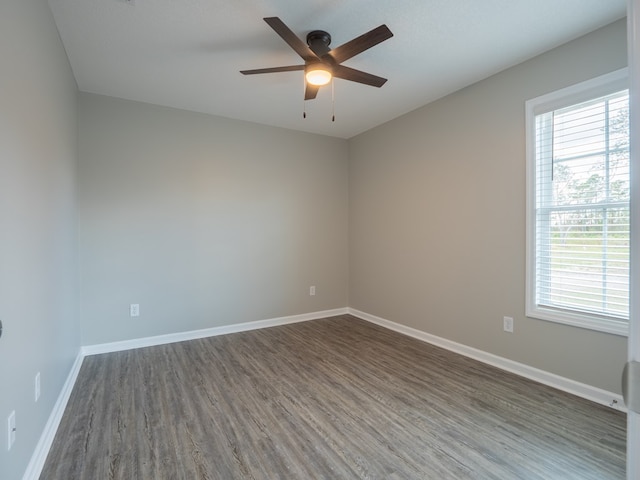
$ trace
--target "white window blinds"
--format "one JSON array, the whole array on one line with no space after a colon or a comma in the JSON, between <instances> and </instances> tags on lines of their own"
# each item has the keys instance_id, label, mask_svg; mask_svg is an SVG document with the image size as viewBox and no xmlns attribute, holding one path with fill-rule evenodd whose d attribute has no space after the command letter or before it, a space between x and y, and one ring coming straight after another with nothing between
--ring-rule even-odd
<instances>
[{"instance_id":1,"label":"white window blinds","mask_svg":"<svg viewBox=\"0 0 640 480\"><path fill-rule=\"evenodd\" d=\"M629 209L630 185L628 91L624 90L566 107L535 114L535 199L533 241L535 247L532 278L534 285L530 293L534 311L542 309L553 319L554 315L596 316L600 323L608 321L627 324L629 308Z\"/></svg>"}]
</instances>

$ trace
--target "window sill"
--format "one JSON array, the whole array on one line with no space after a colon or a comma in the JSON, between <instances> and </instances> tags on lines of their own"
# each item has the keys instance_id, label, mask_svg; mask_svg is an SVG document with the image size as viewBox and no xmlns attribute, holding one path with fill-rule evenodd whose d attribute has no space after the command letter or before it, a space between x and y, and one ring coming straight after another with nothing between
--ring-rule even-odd
<instances>
[{"instance_id":1,"label":"window sill","mask_svg":"<svg viewBox=\"0 0 640 480\"><path fill-rule=\"evenodd\" d=\"M533 308L527 308L526 316L537 319L592 330L615 335L627 337L629 333L629 326L627 321L612 318L566 311L540 306Z\"/></svg>"}]
</instances>

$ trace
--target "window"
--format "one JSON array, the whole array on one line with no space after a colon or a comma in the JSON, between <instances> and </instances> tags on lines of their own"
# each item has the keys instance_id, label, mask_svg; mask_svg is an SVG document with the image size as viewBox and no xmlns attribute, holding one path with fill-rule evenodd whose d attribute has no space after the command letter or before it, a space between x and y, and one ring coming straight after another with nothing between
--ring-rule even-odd
<instances>
[{"instance_id":1,"label":"window","mask_svg":"<svg viewBox=\"0 0 640 480\"><path fill-rule=\"evenodd\" d=\"M629 212L630 184L628 92L626 70L622 70L527 102L527 316L623 335L628 334L629 302Z\"/></svg>"}]
</instances>

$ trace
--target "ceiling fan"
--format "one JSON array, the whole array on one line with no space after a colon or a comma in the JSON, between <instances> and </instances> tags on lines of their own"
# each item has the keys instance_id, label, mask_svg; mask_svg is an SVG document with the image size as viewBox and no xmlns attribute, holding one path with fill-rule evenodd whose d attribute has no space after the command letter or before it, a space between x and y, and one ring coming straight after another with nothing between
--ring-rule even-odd
<instances>
[{"instance_id":1,"label":"ceiling fan","mask_svg":"<svg viewBox=\"0 0 640 480\"><path fill-rule=\"evenodd\" d=\"M247 75L305 70L305 100L315 99L320 87L329 83L333 77L373 86L380 87L385 83L387 79L342 65L343 62L368 49L392 37L393 33L384 24L334 49L329 48L331 37L329 33L321 30L311 31L306 37L306 45L279 17L266 17L264 21L304 60L305 64L248 70L244 70L239 73Z\"/></svg>"}]
</instances>

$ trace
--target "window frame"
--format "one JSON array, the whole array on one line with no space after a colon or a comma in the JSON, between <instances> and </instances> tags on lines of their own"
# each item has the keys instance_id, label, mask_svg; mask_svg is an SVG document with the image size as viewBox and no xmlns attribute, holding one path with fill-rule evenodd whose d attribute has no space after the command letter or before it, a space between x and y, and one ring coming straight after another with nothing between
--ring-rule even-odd
<instances>
[{"instance_id":1,"label":"window frame","mask_svg":"<svg viewBox=\"0 0 640 480\"><path fill-rule=\"evenodd\" d=\"M628 68L624 68L526 101L525 106L526 150L526 287L525 316L533 318L594 330L622 336L628 336L629 323L618 318L575 310L551 308L536 304L536 268L537 264L536 237L537 233L536 196L536 116L545 113L574 105L608 95L629 88Z\"/></svg>"}]
</instances>

